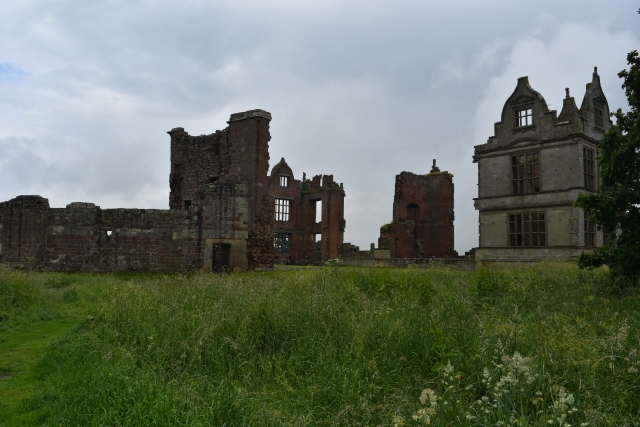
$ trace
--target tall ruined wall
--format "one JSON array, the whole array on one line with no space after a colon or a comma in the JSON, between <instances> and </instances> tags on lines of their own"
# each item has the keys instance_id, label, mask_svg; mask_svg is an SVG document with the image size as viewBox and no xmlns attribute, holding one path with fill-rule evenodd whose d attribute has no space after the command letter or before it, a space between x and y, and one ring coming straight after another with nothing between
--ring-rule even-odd
<instances>
[{"instance_id":1,"label":"tall ruined wall","mask_svg":"<svg viewBox=\"0 0 640 427\"><path fill-rule=\"evenodd\" d=\"M403 172L396 176L395 191L393 209L393 222L382 227L378 247L391 250L391 256L398 258L409 258L430 257L445 258L455 256L454 245L454 195L453 176L446 172L441 172L434 166L432 172L426 175L418 175L408 172Z\"/></svg>"},{"instance_id":2,"label":"tall ruined wall","mask_svg":"<svg viewBox=\"0 0 640 427\"><path fill-rule=\"evenodd\" d=\"M274 221L274 232L290 235L289 244L289 251L276 252L277 262L292 262L302 264L323 263L329 259L338 257L340 245L342 244L345 227L344 212L344 200L345 194L342 184L335 183L332 175L319 175L308 181L303 173L303 180L295 180L293 172L283 158L272 170L269 179L269 192L273 206L276 198L289 200L291 205L290 215L288 221ZM316 209L320 206L317 202L321 202L320 222L316 222ZM316 248L314 237L320 241L320 247ZM288 178L284 186L281 177Z\"/></svg>"},{"instance_id":3,"label":"tall ruined wall","mask_svg":"<svg viewBox=\"0 0 640 427\"><path fill-rule=\"evenodd\" d=\"M15 266L22 266L32 268L36 267L38 262L44 255L46 248L47 217L49 209L48 200L39 196L19 196L9 201L0 203L0 262Z\"/></svg>"},{"instance_id":4,"label":"tall ruined wall","mask_svg":"<svg viewBox=\"0 0 640 427\"><path fill-rule=\"evenodd\" d=\"M169 207L173 210L179 210L184 208L183 200L189 201L193 199L194 193L204 185L212 182L229 173L231 159L228 135L228 130L218 131L210 135L190 136L184 129L179 127L167 132L171 137L171 165Z\"/></svg>"},{"instance_id":5,"label":"tall ruined wall","mask_svg":"<svg viewBox=\"0 0 640 427\"><path fill-rule=\"evenodd\" d=\"M191 136L182 128L175 128L168 132L171 137L170 209L175 210L183 209L194 201L195 193L202 187L226 177L238 177L244 179L249 185L248 195L249 203L249 228L253 228L253 218L257 213L263 194L267 193L269 158L269 144L270 138L269 125L271 114L262 110L251 110L245 112L232 114L228 122L229 126L223 130L209 135Z\"/></svg>"}]
</instances>

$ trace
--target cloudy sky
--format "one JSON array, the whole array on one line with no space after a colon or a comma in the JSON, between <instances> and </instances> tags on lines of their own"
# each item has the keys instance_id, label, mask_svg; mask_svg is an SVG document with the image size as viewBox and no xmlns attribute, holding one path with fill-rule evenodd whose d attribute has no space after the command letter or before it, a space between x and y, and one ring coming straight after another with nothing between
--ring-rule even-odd
<instances>
[{"instance_id":1,"label":"cloudy sky","mask_svg":"<svg viewBox=\"0 0 640 427\"><path fill-rule=\"evenodd\" d=\"M73 201L93 202L102 207L168 208L169 137L165 132L181 125L193 136L224 128L231 113L258 108L271 112L271 167L284 156L296 175L333 174L336 181L345 183L346 241L365 247L378 239L380 225L391 221L395 175L403 171L427 173L435 157L440 168L455 175L456 249L461 253L477 245L477 215L472 204L477 192L477 167L472 161L473 146L486 142L518 77L527 75L532 86L544 96L551 109L561 109L564 87L569 87L579 106L596 65L612 110L627 106L616 73L626 67L626 52L640 48L639 1L541 0L534 2L507 0L392 1L374 0L202 0L25 0L2 3L0 18L0 202L22 194L38 194L48 198L52 207L62 207Z\"/></svg>"}]
</instances>

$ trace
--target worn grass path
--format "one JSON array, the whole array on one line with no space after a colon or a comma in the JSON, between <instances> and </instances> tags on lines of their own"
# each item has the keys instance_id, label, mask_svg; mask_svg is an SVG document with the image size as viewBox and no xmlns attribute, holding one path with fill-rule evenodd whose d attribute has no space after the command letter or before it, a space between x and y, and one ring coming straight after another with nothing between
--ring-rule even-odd
<instances>
[{"instance_id":1,"label":"worn grass path","mask_svg":"<svg viewBox=\"0 0 640 427\"><path fill-rule=\"evenodd\" d=\"M38 413L30 410L26 401L39 386L39 382L36 377L34 368L37 361L52 342L60 337L77 325L80 319L78 315L72 315L62 318L58 318L51 320L19 325L13 330L0 332L0 426L17 426L32 425L37 421Z\"/></svg>"}]
</instances>

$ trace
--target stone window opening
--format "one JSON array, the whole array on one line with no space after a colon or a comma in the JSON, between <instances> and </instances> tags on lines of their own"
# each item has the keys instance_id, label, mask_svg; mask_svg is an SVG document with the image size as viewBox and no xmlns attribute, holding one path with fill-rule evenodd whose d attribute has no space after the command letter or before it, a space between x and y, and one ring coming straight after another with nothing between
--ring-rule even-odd
<instances>
[{"instance_id":1,"label":"stone window opening","mask_svg":"<svg viewBox=\"0 0 640 427\"><path fill-rule=\"evenodd\" d=\"M516 117L515 115L516 123L516 127L522 127L532 125L532 108L526 108L528 109L524 109L516 110Z\"/></svg>"},{"instance_id":2,"label":"stone window opening","mask_svg":"<svg viewBox=\"0 0 640 427\"><path fill-rule=\"evenodd\" d=\"M530 153L512 156L512 181L513 195L540 193L540 185L540 162L539 153Z\"/></svg>"},{"instance_id":3,"label":"stone window opening","mask_svg":"<svg viewBox=\"0 0 640 427\"><path fill-rule=\"evenodd\" d=\"M274 235L274 246L275 252L290 252L290 233L280 233L276 232Z\"/></svg>"},{"instance_id":4,"label":"stone window opening","mask_svg":"<svg viewBox=\"0 0 640 427\"><path fill-rule=\"evenodd\" d=\"M190 200L184 200L183 203L183 210L189 210L192 204L192 201Z\"/></svg>"},{"instance_id":5,"label":"stone window opening","mask_svg":"<svg viewBox=\"0 0 640 427\"><path fill-rule=\"evenodd\" d=\"M584 238L586 247L595 247L595 223L590 219L589 215L585 213L584 222Z\"/></svg>"},{"instance_id":6,"label":"stone window opening","mask_svg":"<svg viewBox=\"0 0 640 427\"><path fill-rule=\"evenodd\" d=\"M409 203L411 204L407 205L406 212L406 219L408 220L419 221L420 215L420 210L419 206L413 203Z\"/></svg>"},{"instance_id":7,"label":"stone window opening","mask_svg":"<svg viewBox=\"0 0 640 427\"><path fill-rule=\"evenodd\" d=\"M314 252L318 252L317 253L321 252L321 234L319 234L315 233L314 235L313 233L314 248Z\"/></svg>"},{"instance_id":8,"label":"stone window opening","mask_svg":"<svg viewBox=\"0 0 640 427\"><path fill-rule=\"evenodd\" d=\"M323 200L319 199L314 201L315 207L315 222L317 223L321 223L322 221L322 201Z\"/></svg>"},{"instance_id":9,"label":"stone window opening","mask_svg":"<svg viewBox=\"0 0 640 427\"><path fill-rule=\"evenodd\" d=\"M287 199L275 198L275 208L274 215L276 221L290 221L290 212L291 200Z\"/></svg>"},{"instance_id":10,"label":"stone window opening","mask_svg":"<svg viewBox=\"0 0 640 427\"><path fill-rule=\"evenodd\" d=\"M287 176L281 175L280 178L280 186L283 187L288 187L289 185L289 177Z\"/></svg>"},{"instance_id":11,"label":"stone window opening","mask_svg":"<svg viewBox=\"0 0 640 427\"><path fill-rule=\"evenodd\" d=\"M107 230L106 232L106 236L109 237L111 237L113 233L113 231L111 230Z\"/></svg>"},{"instance_id":12,"label":"stone window opening","mask_svg":"<svg viewBox=\"0 0 640 427\"><path fill-rule=\"evenodd\" d=\"M602 104L596 100L594 100L594 112L595 126L600 128L603 129L604 127L604 109Z\"/></svg>"},{"instance_id":13,"label":"stone window opening","mask_svg":"<svg viewBox=\"0 0 640 427\"><path fill-rule=\"evenodd\" d=\"M595 166L595 157L594 150L584 147L583 150L584 181L585 189L592 191L596 191Z\"/></svg>"},{"instance_id":14,"label":"stone window opening","mask_svg":"<svg viewBox=\"0 0 640 427\"><path fill-rule=\"evenodd\" d=\"M509 247L535 247L546 246L546 230L545 213L541 212L534 212L530 213L509 214Z\"/></svg>"}]
</instances>

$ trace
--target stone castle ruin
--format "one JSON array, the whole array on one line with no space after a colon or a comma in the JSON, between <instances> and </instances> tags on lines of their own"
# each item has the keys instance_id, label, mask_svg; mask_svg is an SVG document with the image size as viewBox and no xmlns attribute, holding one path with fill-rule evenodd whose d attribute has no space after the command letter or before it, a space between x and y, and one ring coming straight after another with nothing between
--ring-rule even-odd
<instances>
[{"instance_id":1,"label":"stone castle ruin","mask_svg":"<svg viewBox=\"0 0 640 427\"><path fill-rule=\"evenodd\" d=\"M271 114L260 109L231 115L227 128L209 135L191 136L181 128L171 129L171 162L169 210L151 209L103 209L91 203L72 203L63 208L51 208L47 199L37 196L21 196L0 204L0 262L10 266L57 271L107 271L130 270L159 271L221 271L270 268L276 259L299 263L320 262L337 256L345 228L343 186L334 182L330 174L309 179L295 180L292 171L283 159L269 174L269 126ZM316 207L322 204L321 220L316 222Z\"/></svg>"},{"instance_id":2,"label":"stone castle ruin","mask_svg":"<svg viewBox=\"0 0 640 427\"><path fill-rule=\"evenodd\" d=\"M37 196L21 196L0 204L0 262L10 266L57 271L106 271L129 270L164 271L222 271L271 268L275 263L364 265L397 266L428 263L432 259L478 263L575 259L582 251L590 251L604 243L603 234L583 211L572 206L579 193L598 192L598 142L611 126L608 104L595 69L579 109L567 89L561 113L549 109L543 97L530 86L527 77L520 78L512 95L505 102L500 119L487 143L476 146L473 161L478 164L478 196L474 201L479 214L479 247L459 258L454 249L454 194L453 175L439 170L434 161L431 172L421 175L403 171L396 178L392 222L381 227L377 249L373 243L369 252L344 242L344 187L327 174L298 180L284 158L269 171L270 113L260 109L232 114L225 129L209 135L191 136L182 128L172 128L169 209L102 209L91 203L72 203L63 208L51 208L47 199Z\"/></svg>"}]
</instances>

